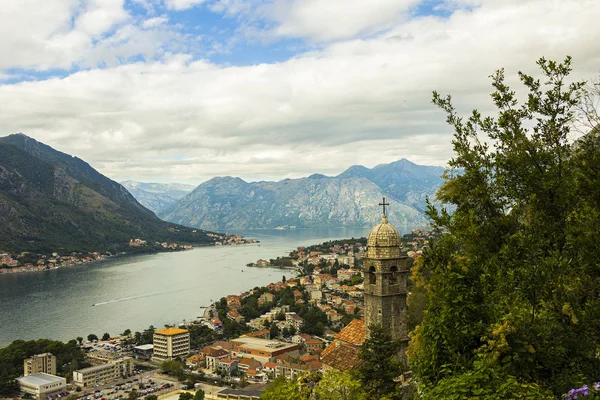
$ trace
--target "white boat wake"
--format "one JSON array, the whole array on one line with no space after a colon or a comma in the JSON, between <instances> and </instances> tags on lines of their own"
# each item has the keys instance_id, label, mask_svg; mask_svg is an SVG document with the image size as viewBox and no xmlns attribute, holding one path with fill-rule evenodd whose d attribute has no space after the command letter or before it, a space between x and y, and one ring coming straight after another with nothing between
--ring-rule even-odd
<instances>
[{"instance_id":1,"label":"white boat wake","mask_svg":"<svg viewBox=\"0 0 600 400\"><path fill-rule=\"evenodd\" d=\"M98 306L111 304L126 301L138 299L143 298L158 296L179 292L194 290L200 287L195 287L193 288L183 289L179 289L170 291L155 293L125 297L121 298L113 299L106 301L91 304L93 306Z\"/></svg>"}]
</instances>

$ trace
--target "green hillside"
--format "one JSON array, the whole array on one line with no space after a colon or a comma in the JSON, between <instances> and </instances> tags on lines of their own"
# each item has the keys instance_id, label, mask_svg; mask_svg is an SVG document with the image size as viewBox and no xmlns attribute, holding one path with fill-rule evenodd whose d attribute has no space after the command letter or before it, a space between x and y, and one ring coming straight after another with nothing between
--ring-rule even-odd
<instances>
[{"instance_id":1,"label":"green hillside","mask_svg":"<svg viewBox=\"0 0 600 400\"><path fill-rule=\"evenodd\" d=\"M151 241L172 241L192 243L208 243L212 241L205 232L165 222L159 219L149 210L140 205L124 187L99 173L83 160L55 150L48 146L22 134L17 134L0 138L0 252L18 252L27 251L40 253L82 251L118 251L126 248L130 239L141 238Z\"/></svg>"}]
</instances>

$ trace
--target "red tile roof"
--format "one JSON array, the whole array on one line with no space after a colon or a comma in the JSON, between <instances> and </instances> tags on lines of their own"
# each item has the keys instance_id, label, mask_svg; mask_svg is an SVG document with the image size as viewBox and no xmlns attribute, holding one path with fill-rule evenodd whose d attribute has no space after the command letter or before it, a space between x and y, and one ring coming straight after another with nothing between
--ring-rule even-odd
<instances>
[{"instance_id":1,"label":"red tile roof","mask_svg":"<svg viewBox=\"0 0 600 400\"><path fill-rule=\"evenodd\" d=\"M326 366L343 372L344 371L358 367L362 362L359 357L360 349L356 346L351 345L341 342L336 341L328 346L321 354L321 362Z\"/></svg>"},{"instance_id":2,"label":"red tile roof","mask_svg":"<svg viewBox=\"0 0 600 400\"><path fill-rule=\"evenodd\" d=\"M365 342L366 332L364 322L363 320L354 319L344 328L336 335L335 334L335 339L354 345L361 345Z\"/></svg>"}]
</instances>

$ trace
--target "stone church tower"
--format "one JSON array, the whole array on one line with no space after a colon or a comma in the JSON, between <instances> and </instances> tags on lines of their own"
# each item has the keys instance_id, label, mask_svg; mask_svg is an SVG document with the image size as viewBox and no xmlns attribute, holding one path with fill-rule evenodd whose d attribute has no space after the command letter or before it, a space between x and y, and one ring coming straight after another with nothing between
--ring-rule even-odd
<instances>
[{"instance_id":1,"label":"stone church tower","mask_svg":"<svg viewBox=\"0 0 600 400\"><path fill-rule=\"evenodd\" d=\"M408 342L407 311L407 285L412 259L407 256L401 256L400 249L400 237L395 227L388 222L385 210L385 197L382 205L384 205L382 221L372 229L368 237L367 246L367 256L363 259L364 281L365 324L367 336L369 336L369 326L379 324L391 334L392 338L403 342L405 347L401 352L400 358L405 360L405 349Z\"/></svg>"}]
</instances>

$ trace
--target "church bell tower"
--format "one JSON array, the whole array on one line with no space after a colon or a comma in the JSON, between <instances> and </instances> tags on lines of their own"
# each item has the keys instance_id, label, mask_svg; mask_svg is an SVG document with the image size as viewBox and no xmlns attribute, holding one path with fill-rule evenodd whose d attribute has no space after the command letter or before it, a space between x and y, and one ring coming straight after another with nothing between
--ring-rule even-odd
<instances>
[{"instance_id":1,"label":"church bell tower","mask_svg":"<svg viewBox=\"0 0 600 400\"><path fill-rule=\"evenodd\" d=\"M364 281L365 322L367 337L369 336L369 326L378 324L391 334L392 338L403 342L405 347L401 352L400 357L405 361L405 350L408 343L407 310L407 285L412 259L407 256L401 256L400 247L400 237L395 227L389 223L386 214L386 203L384 198L382 203L383 209L382 221L372 229L367 239L367 256L363 259Z\"/></svg>"}]
</instances>

